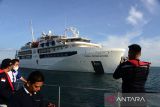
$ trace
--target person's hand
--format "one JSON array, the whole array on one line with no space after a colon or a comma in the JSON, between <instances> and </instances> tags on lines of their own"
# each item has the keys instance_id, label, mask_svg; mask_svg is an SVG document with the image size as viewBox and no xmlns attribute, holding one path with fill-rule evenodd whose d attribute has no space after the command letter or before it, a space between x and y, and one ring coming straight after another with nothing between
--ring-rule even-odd
<instances>
[{"instance_id":1,"label":"person's hand","mask_svg":"<svg viewBox=\"0 0 160 107\"><path fill-rule=\"evenodd\" d=\"M126 62L128 59L128 57L121 57L121 59L120 64Z\"/></svg>"},{"instance_id":2,"label":"person's hand","mask_svg":"<svg viewBox=\"0 0 160 107\"><path fill-rule=\"evenodd\" d=\"M56 107L55 104L50 103L46 106L49 107Z\"/></svg>"}]
</instances>

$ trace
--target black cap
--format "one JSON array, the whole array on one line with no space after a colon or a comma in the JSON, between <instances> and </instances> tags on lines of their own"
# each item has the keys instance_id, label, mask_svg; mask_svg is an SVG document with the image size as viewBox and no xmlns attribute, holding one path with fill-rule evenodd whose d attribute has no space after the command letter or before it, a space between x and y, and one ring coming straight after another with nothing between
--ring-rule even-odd
<instances>
[{"instance_id":1,"label":"black cap","mask_svg":"<svg viewBox=\"0 0 160 107\"><path fill-rule=\"evenodd\" d=\"M1 69L4 69L12 65L12 60L8 58L6 59L4 59L1 64Z\"/></svg>"},{"instance_id":2,"label":"black cap","mask_svg":"<svg viewBox=\"0 0 160 107\"><path fill-rule=\"evenodd\" d=\"M128 45L129 51L140 52L141 52L141 46L137 44L133 44L129 46Z\"/></svg>"}]
</instances>

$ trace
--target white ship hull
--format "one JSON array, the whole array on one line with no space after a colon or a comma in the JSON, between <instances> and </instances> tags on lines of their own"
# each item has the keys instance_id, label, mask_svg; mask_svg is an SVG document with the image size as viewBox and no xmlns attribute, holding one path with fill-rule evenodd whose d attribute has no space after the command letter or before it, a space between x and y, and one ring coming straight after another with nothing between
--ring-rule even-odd
<instances>
[{"instance_id":1,"label":"white ship hull","mask_svg":"<svg viewBox=\"0 0 160 107\"><path fill-rule=\"evenodd\" d=\"M30 42L26 43L23 47L22 45L21 49L17 52L16 56L20 59L20 67L25 68L38 69L42 69L56 71L64 71L85 72L106 73L113 73L116 68L118 65L124 53L124 49L110 49L104 48L99 44L92 43L89 39L85 38L79 36L79 31L75 28L72 27L65 29L65 35L55 35L50 32L47 33L49 34L42 33L41 37L34 41L34 39ZM72 37L69 37L66 35L69 30L72 34Z\"/></svg>"},{"instance_id":2,"label":"white ship hull","mask_svg":"<svg viewBox=\"0 0 160 107\"><path fill-rule=\"evenodd\" d=\"M77 51L77 54L71 56L59 57L41 58L39 58L39 54L37 53L36 53L32 55L32 59L20 59L20 67L25 68L37 69L41 69L57 71L66 71L91 72L95 72L97 73L102 71L105 73L113 73L120 61L120 60L124 53L124 50L122 49L115 49L97 48L93 48L85 47L87 48L81 47L77 47L79 48L74 47L76 48L67 49L63 50L63 52L66 51L66 52L71 51ZM32 51L37 51L37 49L33 49ZM60 52L62 51L58 51L56 52ZM100 65L95 65L98 64Z\"/></svg>"}]
</instances>

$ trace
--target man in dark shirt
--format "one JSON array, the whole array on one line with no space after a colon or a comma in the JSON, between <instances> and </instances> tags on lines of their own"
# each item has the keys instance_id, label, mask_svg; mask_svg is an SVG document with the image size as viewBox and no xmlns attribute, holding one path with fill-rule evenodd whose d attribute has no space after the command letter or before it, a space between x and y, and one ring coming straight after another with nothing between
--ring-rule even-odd
<instances>
[{"instance_id":1,"label":"man in dark shirt","mask_svg":"<svg viewBox=\"0 0 160 107\"><path fill-rule=\"evenodd\" d=\"M141 52L141 48L140 46L136 44L131 44L133 45L127 46L129 47L128 56L128 60L124 62L120 63L120 64L115 71L113 75L113 78L117 79L122 78L122 93L144 93L145 91L145 85L148 75L149 71L149 67L150 63L146 62L140 61Z\"/></svg>"},{"instance_id":2,"label":"man in dark shirt","mask_svg":"<svg viewBox=\"0 0 160 107\"><path fill-rule=\"evenodd\" d=\"M56 107L52 104L46 105L45 106L43 98L41 94L39 92L44 82L44 77L42 73L38 71L35 71L33 72L28 76L27 83L20 89L16 92L12 98L10 103L9 106L10 107Z\"/></svg>"},{"instance_id":3,"label":"man in dark shirt","mask_svg":"<svg viewBox=\"0 0 160 107\"><path fill-rule=\"evenodd\" d=\"M10 99L14 91L14 88L9 76L8 73L12 68L12 66L11 59L4 59L1 64L0 75L0 107L5 107L7 106Z\"/></svg>"}]
</instances>

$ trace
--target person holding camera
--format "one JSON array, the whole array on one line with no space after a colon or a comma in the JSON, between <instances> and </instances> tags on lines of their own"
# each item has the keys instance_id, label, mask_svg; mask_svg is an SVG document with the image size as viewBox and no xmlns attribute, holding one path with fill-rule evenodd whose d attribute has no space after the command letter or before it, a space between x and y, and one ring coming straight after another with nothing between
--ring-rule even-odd
<instances>
[{"instance_id":1,"label":"person holding camera","mask_svg":"<svg viewBox=\"0 0 160 107\"><path fill-rule=\"evenodd\" d=\"M129 48L128 55L128 60L125 61L120 63L118 67L116 69L113 75L114 80L115 79L119 79L122 78L122 93L144 93L145 91L145 85L149 72L149 68L150 64L149 62L145 62L140 60L141 52L141 47L137 44L133 44L127 47Z\"/></svg>"}]
</instances>

